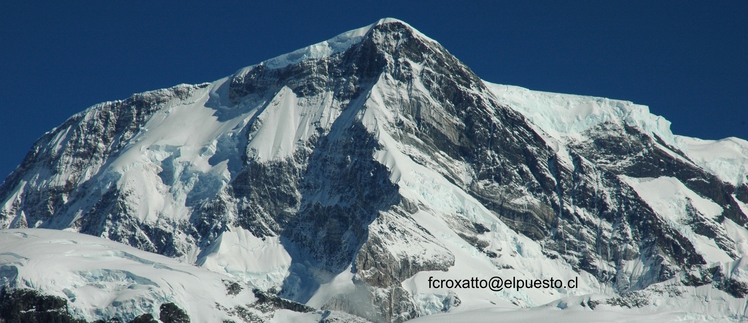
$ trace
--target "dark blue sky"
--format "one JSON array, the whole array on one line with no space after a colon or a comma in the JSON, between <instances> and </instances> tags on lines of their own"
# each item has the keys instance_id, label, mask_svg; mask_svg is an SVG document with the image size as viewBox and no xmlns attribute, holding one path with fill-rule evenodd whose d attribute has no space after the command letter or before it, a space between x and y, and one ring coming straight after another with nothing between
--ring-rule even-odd
<instances>
[{"instance_id":1,"label":"dark blue sky","mask_svg":"<svg viewBox=\"0 0 748 323\"><path fill-rule=\"evenodd\" d=\"M132 94L179 84L212 81L228 75L240 68L332 37L342 32L367 25L385 16L402 19L437 41L473 69L481 78L497 83L517 85L538 90L609 97L649 105L652 112L671 120L674 133L711 139L735 136L748 139L748 1L591 1L569 3L565 1L477 1L469 2L447 1L278 1L259 3L255 1L87 1L58 2L46 1L2 1L0 8L0 180L19 164L36 139L74 114L98 102L126 98Z\"/></svg>"}]
</instances>

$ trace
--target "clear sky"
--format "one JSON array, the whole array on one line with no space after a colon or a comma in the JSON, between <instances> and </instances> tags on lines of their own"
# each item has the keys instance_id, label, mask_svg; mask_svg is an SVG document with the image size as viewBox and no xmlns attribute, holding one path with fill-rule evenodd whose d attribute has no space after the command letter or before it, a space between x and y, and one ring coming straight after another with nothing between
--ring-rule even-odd
<instances>
[{"instance_id":1,"label":"clear sky","mask_svg":"<svg viewBox=\"0 0 748 323\"><path fill-rule=\"evenodd\" d=\"M748 0L703 1L283 1L72 1L1 1L0 8L0 181L19 164L37 138L66 120L69 116L99 102L127 98L133 93L167 87L181 83L198 83L220 79L240 68L327 39L348 30L368 25L385 16L404 20L443 45L484 79L496 83L517 85L538 90L623 99L650 106L650 111L671 120L674 133L711 139L733 136L748 138Z\"/></svg>"}]
</instances>

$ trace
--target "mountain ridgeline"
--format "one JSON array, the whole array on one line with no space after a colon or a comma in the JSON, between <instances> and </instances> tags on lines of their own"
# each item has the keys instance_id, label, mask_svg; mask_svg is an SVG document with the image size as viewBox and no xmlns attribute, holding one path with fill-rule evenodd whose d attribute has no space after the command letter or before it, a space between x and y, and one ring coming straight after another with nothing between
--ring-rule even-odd
<instances>
[{"instance_id":1,"label":"mountain ridgeline","mask_svg":"<svg viewBox=\"0 0 748 323\"><path fill-rule=\"evenodd\" d=\"M748 276L742 275L740 260L748 245L748 188L745 173L719 171L692 148L696 139L676 136L644 107L623 101L537 92L485 82L439 44L399 20L384 19L374 24L241 70L222 80L198 85L180 85L93 106L40 137L22 163L0 186L0 227L63 229L100 237L188 262L239 280L262 291L321 310L343 311L376 322L399 322L452 309L462 303L531 307L574 295L601 294L613 305L642 293L661 293L665 285L690 290L707 288L739 300L748 296ZM424 289L430 275L445 277L580 277L578 289L505 292ZM591 107L587 114L563 119L578 107ZM746 157L748 143L733 139ZM543 112L545 108L562 107L558 116ZM178 303L189 315L191 307ZM549 129L546 118L557 127Z\"/></svg>"}]
</instances>

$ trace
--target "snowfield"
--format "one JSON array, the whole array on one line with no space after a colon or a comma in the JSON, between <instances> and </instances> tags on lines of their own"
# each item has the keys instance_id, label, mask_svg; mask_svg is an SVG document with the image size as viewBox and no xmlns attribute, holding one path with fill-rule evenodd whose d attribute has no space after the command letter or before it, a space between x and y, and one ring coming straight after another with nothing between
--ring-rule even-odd
<instances>
[{"instance_id":1,"label":"snowfield","mask_svg":"<svg viewBox=\"0 0 748 323\"><path fill-rule=\"evenodd\" d=\"M102 238L67 231L39 229L0 230L0 283L11 288L26 288L35 290L47 295L57 296L67 300L70 314L90 322L100 319L119 318L128 321L140 315L149 313L159 318L159 306L165 303L173 303L186 312L193 322L220 322L224 320L241 321L234 310L239 307L244 308L269 321L275 320L273 314L268 315L250 307L258 301L252 290L253 286L224 275L170 258L146 252ZM275 314L280 322L295 320L319 321L322 313L299 313L282 310ZM231 293L228 288L235 282L241 291Z\"/></svg>"}]
</instances>

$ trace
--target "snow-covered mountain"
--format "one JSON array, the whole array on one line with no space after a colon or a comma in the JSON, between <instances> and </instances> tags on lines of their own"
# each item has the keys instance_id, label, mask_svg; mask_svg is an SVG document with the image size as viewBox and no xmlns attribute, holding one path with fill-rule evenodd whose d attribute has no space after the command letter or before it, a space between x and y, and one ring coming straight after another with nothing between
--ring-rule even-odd
<instances>
[{"instance_id":1,"label":"snow-covered mountain","mask_svg":"<svg viewBox=\"0 0 748 323\"><path fill-rule=\"evenodd\" d=\"M357 317L378 322L398 322L424 316L418 320L450 320L456 315L477 318L552 315L559 319L629 317L658 319L739 320L746 316L748 231L747 142L736 137L714 142L673 135L668 121L631 102L533 91L483 81L439 44L400 20L387 19L247 68L212 83L185 85L139 94L125 100L102 103L81 112L40 138L22 163L0 186L0 228L20 228L0 232L0 276L12 303L11 291L26 288L67 301L68 314L87 320L131 319L148 313L157 318L161 304L173 304L196 321L297 319L344 321ZM432 288L430 280L493 278L575 281L577 286L491 290L487 288ZM228 295L226 284L244 285L255 293ZM254 306L258 298L289 306ZM202 289L215 303L197 303ZM238 306L255 317L236 315ZM63 269L48 274L58 261ZM61 233L26 228L61 229Z\"/></svg>"}]
</instances>

